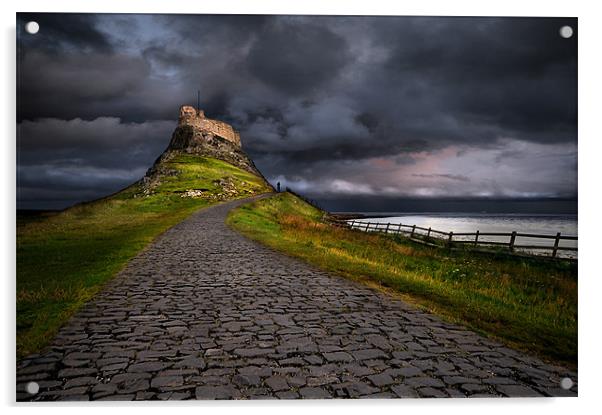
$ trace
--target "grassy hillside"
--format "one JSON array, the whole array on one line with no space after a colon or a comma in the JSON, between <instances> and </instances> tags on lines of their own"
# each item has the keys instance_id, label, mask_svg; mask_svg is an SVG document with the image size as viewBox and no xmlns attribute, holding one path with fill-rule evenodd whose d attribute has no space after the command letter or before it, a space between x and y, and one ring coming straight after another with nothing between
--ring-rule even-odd
<instances>
[{"instance_id":1,"label":"grassy hillside","mask_svg":"<svg viewBox=\"0 0 602 415\"><path fill-rule=\"evenodd\" d=\"M423 246L399 237L376 235L334 227L324 222L323 213L288 192L245 205L233 211L228 218L229 224L248 236L286 253L303 259L322 268L388 291L449 320L461 323L478 331L495 337L513 346L573 366L577 358L577 268L575 264L546 262L542 260L453 251Z\"/></svg>"},{"instance_id":2,"label":"grassy hillside","mask_svg":"<svg viewBox=\"0 0 602 415\"><path fill-rule=\"evenodd\" d=\"M161 175L145 185L138 183L108 198L76 206L54 215L20 217L17 224L17 355L21 356L38 351L47 344L57 330L84 302L88 300L136 254L161 233L182 220L198 209L224 200L249 196L271 190L261 178L217 159L181 154L176 155L161 164ZM196 197L188 197L187 191L193 191Z\"/></svg>"}]
</instances>

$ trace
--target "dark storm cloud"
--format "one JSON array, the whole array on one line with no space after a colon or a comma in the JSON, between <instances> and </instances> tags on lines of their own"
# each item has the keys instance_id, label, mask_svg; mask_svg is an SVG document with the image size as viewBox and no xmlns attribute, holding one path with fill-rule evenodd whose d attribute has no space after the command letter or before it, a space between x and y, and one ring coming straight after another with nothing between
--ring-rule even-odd
<instances>
[{"instance_id":1,"label":"dark storm cloud","mask_svg":"<svg viewBox=\"0 0 602 415\"><path fill-rule=\"evenodd\" d=\"M18 17L20 37L18 112L21 160L24 164L49 168L70 159L74 166L110 169L127 165L130 171L141 172L166 146L179 104L195 104L197 88L201 90L201 105L208 115L231 123L242 132L243 145L266 176L317 195L354 193L439 195L448 194L520 196L576 193L576 38L562 39L557 32L562 25L578 26L575 18L482 18L166 15L22 15ZM40 34L33 36L22 33L22 24L30 19L40 22ZM87 171L86 178L105 176L106 182L123 183L100 170ZM93 136L89 142L80 142L75 137Z\"/></svg>"},{"instance_id":2,"label":"dark storm cloud","mask_svg":"<svg viewBox=\"0 0 602 415\"><path fill-rule=\"evenodd\" d=\"M337 76L351 58L346 41L325 27L303 22L283 23L275 21L276 24L266 26L258 35L249 52L248 59L248 66L251 74L266 84L272 86L285 93L297 95L320 87Z\"/></svg>"},{"instance_id":3,"label":"dark storm cloud","mask_svg":"<svg viewBox=\"0 0 602 415\"><path fill-rule=\"evenodd\" d=\"M427 18L413 21L414 39L419 32L430 39L425 42L398 42L385 67L398 76L402 77L409 76L423 81L416 84L430 86L426 91L418 87L412 92L419 96L425 93L435 93L438 100L434 105L443 107L447 113L465 121L484 122L518 133L526 139L549 141L567 140L567 135L574 135L576 123L576 104L577 84L576 73L577 57L576 53L577 35L570 39L561 39L558 34L559 28L567 23L576 26L576 19L542 19L520 18L507 19L489 18L459 18L451 22Z\"/></svg>"},{"instance_id":4,"label":"dark storm cloud","mask_svg":"<svg viewBox=\"0 0 602 415\"><path fill-rule=\"evenodd\" d=\"M153 16L153 20L158 23L169 27L170 31L176 34L178 38L184 42L190 42L213 51L220 47L213 44L216 40L221 41L223 46L231 46L243 43L263 29L264 26L272 24L275 16L261 15L157 15Z\"/></svg>"}]
</instances>

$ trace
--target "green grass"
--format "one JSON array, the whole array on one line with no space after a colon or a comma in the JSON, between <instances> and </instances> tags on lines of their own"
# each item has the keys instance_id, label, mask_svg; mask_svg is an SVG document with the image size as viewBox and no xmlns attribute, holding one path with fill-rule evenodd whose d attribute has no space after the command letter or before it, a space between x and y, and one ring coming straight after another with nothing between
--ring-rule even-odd
<instances>
[{"instance_id":1,"label":"green grass","mask_svg":"<svg viewBox=\"0 0 602 415\"><path fill-rule=\"evenodd\" d=\"M163 165L174 174L162 178L149 196L143 195L141 184L133 185L114 195L94 202L76 206L56 214L19 216L17 225L17 357L39 351L45 346L64 322L91 297L134 256L160 234L199 209L219 201L218 195L223 192L218 180L229 179L238 193L227 198L245 197L270 190L261 178L219 160L191 155L178 154ZM182 197L182 192L191 189L207 189L201 198Z\"/></svg>"},{"instance_id":2,"label":"green grass","mask_svg":"<svg viewBox=\"0 0 602 415\"><path fill-rule=\"evenodd\" d=\"M334 227L324 221L324 213L289 193L284 193L246 205L232 211L227 221L230 225L248 236L276 249L338 274L379 288L452 321L463 324L479 332L496 338L512 346L570 366L577 365L577 264L470 252L428 247L402 238L371 234Z\"/></svg>"}]
</instances>

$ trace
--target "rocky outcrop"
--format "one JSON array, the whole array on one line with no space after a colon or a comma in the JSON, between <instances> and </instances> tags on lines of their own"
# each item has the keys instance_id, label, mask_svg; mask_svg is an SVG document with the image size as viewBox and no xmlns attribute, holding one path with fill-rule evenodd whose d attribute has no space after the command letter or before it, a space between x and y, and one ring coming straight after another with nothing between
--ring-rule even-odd
<instances>
[{"instance_id":1,"label":"rocky outcrop","mask_svg":"<svg viewBox=\"0 0 602 415\"><path fill-rule=\"evenodd\" d=\"M250 172L260 175L254 164L238 144L212 132L189 124L184 124L178 126L174 132L170 144L165 152L177 151L216 158L227 162Z\"/></svg>"},{"instance_id":2,"label":"rocky outcrop","mask_svg":"<svg viewBox=\"0 0 602 415\"><path fill-rule=\"evenodd\" d=\"M239 133L228 124L221 121L207 118L202 110L198 110L193 107L185 105L180 108L178 125L173 134L168 147L148 171L144 180L145 184L151 182L160 176L169 175L170 171L165 171L164 162L170 159L174 154L185 153L215 158L229 163L263 178L263 176L256 167L253 162L242 149Z\"/></svg>"}]
</instances>

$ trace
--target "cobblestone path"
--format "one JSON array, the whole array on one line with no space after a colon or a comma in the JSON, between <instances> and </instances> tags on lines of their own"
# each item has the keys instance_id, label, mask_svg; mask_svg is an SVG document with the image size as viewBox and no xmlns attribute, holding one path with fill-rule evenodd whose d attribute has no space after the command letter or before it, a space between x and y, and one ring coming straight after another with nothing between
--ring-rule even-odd
<instances>
[{"instance_id":1,"label":"cobblestone path","mask_svg":"<svg viewBox=\"0 0 602 415\"><path fill-rule=\"evenodd\" d=\"M244 201L236 201L202 210L167 232L137 257L62 329L47 352L20 361L17 370L17 399L22 400L92 400L326 398L411 398L416 397L551 396L576 395L576 385L569 391L560 388L560 380L566 375L576 382L576 374L544 363L360 285L329 274L252 242L227 227L224 222L227 212ZM40 389L36 395L25 393L27 383L36 382Z\"/></svg>"}]
</instances>

